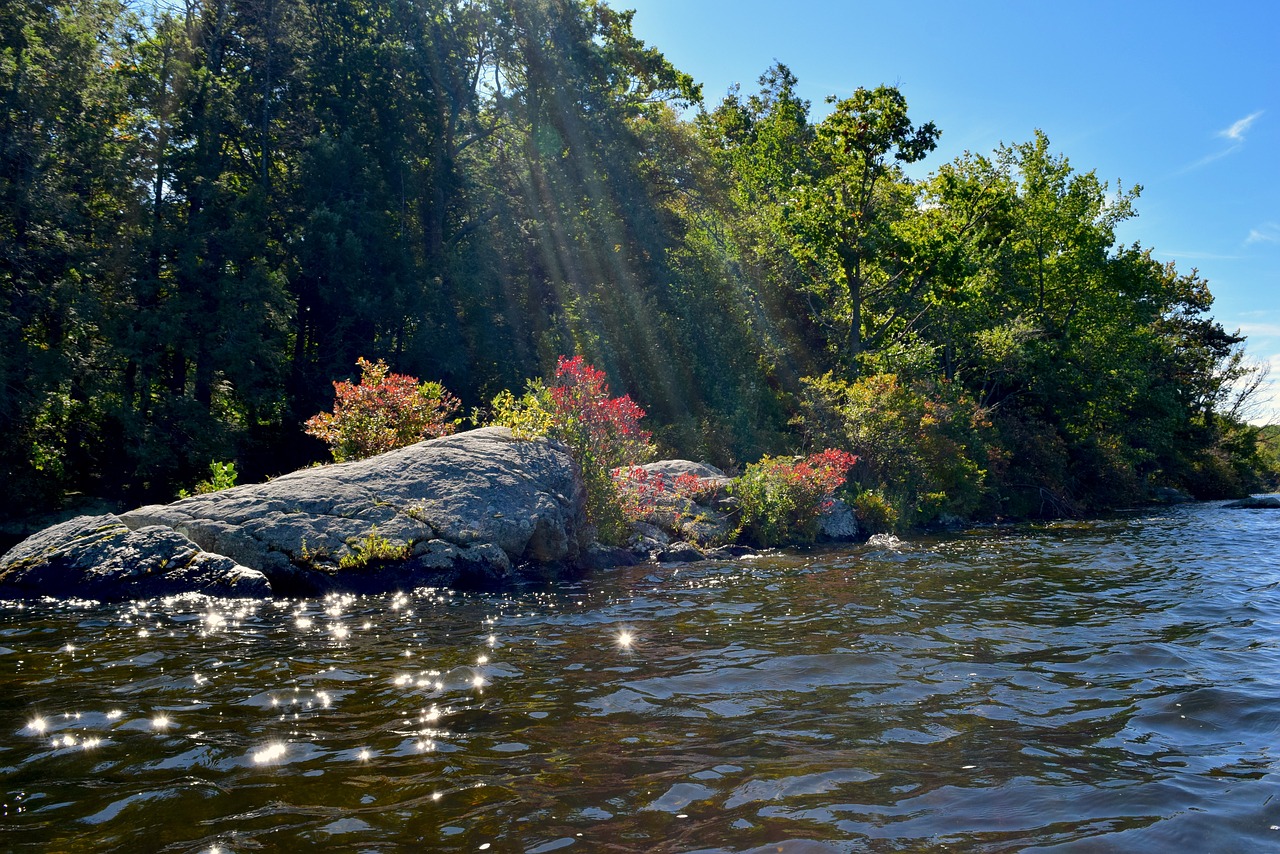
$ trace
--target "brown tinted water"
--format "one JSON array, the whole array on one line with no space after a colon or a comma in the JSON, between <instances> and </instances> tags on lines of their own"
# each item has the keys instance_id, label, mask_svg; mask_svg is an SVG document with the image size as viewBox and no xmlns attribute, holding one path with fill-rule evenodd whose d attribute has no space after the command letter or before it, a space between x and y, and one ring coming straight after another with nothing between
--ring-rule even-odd
<instances>
[{"instance_id":1,"label":"brown tinted water","mask_svg":"<svg viewBox=\"0 0 1280 854\"><path fill-rule=\"evenodd\" d=\"M490 595L421 590L394 596L282 602L162 601L126 605L7 603L0 612L0 849L40 851L483 851L834 852L947 850L1175 851L1280 849L1280 513L1193 506L1096 522L973 531L953 536L697 564L613 570L576 584Z\"/></svg>"}]
</instances>

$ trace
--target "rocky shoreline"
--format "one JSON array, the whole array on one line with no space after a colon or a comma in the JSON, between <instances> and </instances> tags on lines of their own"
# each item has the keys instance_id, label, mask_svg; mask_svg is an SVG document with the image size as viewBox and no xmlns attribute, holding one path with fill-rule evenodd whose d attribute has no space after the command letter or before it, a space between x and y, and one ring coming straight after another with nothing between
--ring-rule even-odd
<instances>
[{"instance_id":1,"label":"rocky shoreline","mask_svg":"<svg viewBox=\"0 0 1280 854\"><path fill-rule=\"evenodd\" d=\"M697 463L673 459L643 467L651 474L668 478L694 474L702 487L696 495L661 494L644 520L636 524L625 549L593 543L585 513L585 492L580 471L566 448L550 441L515 439L507 428L489 427L428 441L360 461L307 468L271 480L120 513L81 516L34 534L0 557L0 596L81 598L114 601L196 592L219 596L313 596L335 591L368 593L425 586L494 587L522 578L556 578L603 567L649 560L668 562L740 555L750 550L738 545L705 546L727 541L734 510L724 472ZM857 539L857 523L849 509L837 504L824 518L823 535L828 541Z\"/></svg>"},{"instance_id":2,"label":"rocky shoreline","mask_svg":"<svg viewBox=\"0 0 1280 854\"><path fill-rule=\"evenodd\" d=\"M565 448L545 441L518 441L504 428L487 428L421 443L364 460L303 469L260 484L251 484L113 515L82 516L36 534L0 557L0 591L7 595L53 595L115 600L196 592L218 595L316 595L335 590L362 592L425 585L481 586L499 583L522 571L553 572L582 563L590 552L580 472Z\"/></svg>"}]
</instances>

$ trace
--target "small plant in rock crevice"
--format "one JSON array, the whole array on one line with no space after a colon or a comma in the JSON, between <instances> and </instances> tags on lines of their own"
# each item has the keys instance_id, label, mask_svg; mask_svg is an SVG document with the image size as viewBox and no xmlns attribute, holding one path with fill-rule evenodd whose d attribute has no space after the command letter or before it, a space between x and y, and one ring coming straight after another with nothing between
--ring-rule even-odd
<instances>
[{"instance_id":1,"label":"small plant in rock crevice","mask_svg":"<svg viewBox=\"0 0 1280 854\"><path fill-rule=\"evenodd\" d=\"M389 539L378 534L376 526L373 526L363 540L354 539L347 543L352 550L340 558L338 565L340 569L346 570L367 568L371 565L405 560L411 555L412 547L409 543L398 544L392 543Z\"/></svg>"},{"instance_id":2,"label":"small plant in rock crevice","mask_svg":"<svg viewBox=\"0 0 1280 854\"><path fill-rule=\"evenodd\" d=\"M296 559L303 565L314 569L318 568L323 564L332 564L332 559L329 550L323 546L310 547L304 536L301 541L300 548Z\"/></svg>"}]
</instances>

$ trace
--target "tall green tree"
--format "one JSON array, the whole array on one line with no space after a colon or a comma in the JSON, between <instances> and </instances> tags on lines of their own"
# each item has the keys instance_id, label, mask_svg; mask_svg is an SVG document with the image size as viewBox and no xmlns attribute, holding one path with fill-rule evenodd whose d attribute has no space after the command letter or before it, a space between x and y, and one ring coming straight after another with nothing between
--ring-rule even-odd
<instances>
[{"instance_id":1,"label":"tall green tree","mask_svg":"<svg viewBox=\"0 0 1280 854\"><path fill-rule=\"evenodd\" d=\"M0 341L0 476L7 485L0 508L24 508L50 499L64 489L85 485L101 452L95 446L109 361L104 335L122 277L114 235L129 201L131 177L119 167L124 141L118 132L124 107L120 82L112 72L132 31L122 4L105 0L76 0L62 4L15 0L0 15Z\"/></svg>"},{"instance_id":2,"label":"tall green tree","mask_svg":"<svg viewBox=\"0 0 1280 854\"><path fill-rule=\"evenodd\" d=\"M818 289L845 330L843 349L849 372L857 374L859 358L866 347L877 347L927 280L926 272L913 263L909 245L903 243L893 226L896 221L913 214L914 194L897 167L921 160L934 149L940 132L932 122L916 127L908 117L906 99L893 87L881 86L874 89L859 88L850 98L835 100L833 112L818 126L813 152L818 164L815 183L802 187L796 211L796 251L814 268Z\"/></svg>"}]
</instances>

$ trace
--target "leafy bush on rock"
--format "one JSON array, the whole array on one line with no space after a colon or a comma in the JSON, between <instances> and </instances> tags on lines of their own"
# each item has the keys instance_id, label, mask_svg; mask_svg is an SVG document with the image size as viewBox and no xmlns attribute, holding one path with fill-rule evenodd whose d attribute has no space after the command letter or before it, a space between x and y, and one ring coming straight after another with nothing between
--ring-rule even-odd
<instances>
[{"instance_id":1,"label":"leafy bush on rock","mask_svg":"<svg viewBox=\"0 0 1280 854\"><path fill-rule=\"evenodd\" d=\"M587 515L602 541L616 543L625 538L626 528L622 500L612 475L613 470L645 462L655 454L650 433L638 425L646 412L627 396L611 397L605 373L586 363L582 356L568 358L561 356L558 361L554 377L550 386L541 380L530 380L524 394L518 398L507 390L494 398L492 423L510 428L518 438L551 438L568 446L581 468L587 491Z\"/></svg>"},{"instance_id":2,"label":"leafy bush on rock","mask_svg":"<svg viewBox=\"0 0 1280 854\"><path fill-rule=\"evenodd\" d=\"M221 462L217 461L211 461L209 469L209 479L198 482L192 490L181 489L178 493L178 498L186 498L195 495L204 495L228 489L237 485L238 475L234 462L230 461Z\"/></svg>"},{"instance_id":3,"label":"leafy bush on rock","mask_svg":"<svg viewBox=\"0 0 1280 854\"><path fill-rule=\"evenodd\" d=\"M317 414L305 422L305 432L326 442L336 462L363 459L427 439L452 434L460 422L455 416L460 406L458 399L437 382L421 382L413 376L391 373L383 359L373 363L359 357L357 364L361 371L361 380L357 385L347 381L334 381L335 403L333 412Z\"/></svg>"},{"instance_id":4,"label":"leafy bush on rock","mask_svg":"<svg viewBox=\"0 0 1280 854\"><path fill-rule=\"evenodd\" d=\"M745 472L731 484L730 491L740 502L741 536L757 545L770 546L794 542L812 542L816 536L822 511L830 505L834 491L844 484L849 471L857 461L857 456L835 449L830 449L802 458L778 458L767 456L747 467Z\"/></svg>"}]
</instances>

